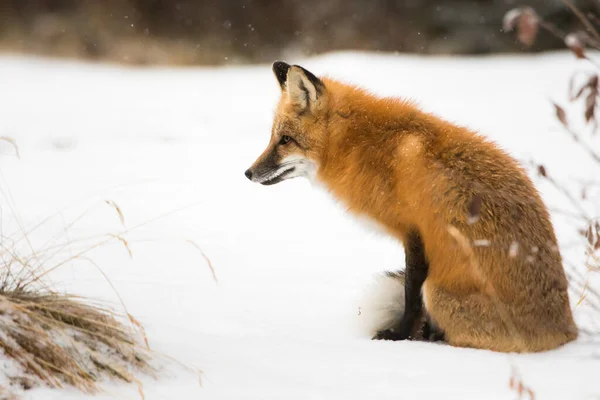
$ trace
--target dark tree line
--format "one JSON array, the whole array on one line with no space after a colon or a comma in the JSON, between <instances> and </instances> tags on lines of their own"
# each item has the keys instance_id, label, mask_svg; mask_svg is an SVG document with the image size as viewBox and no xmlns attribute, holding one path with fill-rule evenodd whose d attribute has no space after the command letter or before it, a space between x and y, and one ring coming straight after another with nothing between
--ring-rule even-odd
<instances>
[{"instance_id":1,"label":"dark tree line","mask_svg":"<svg viewBox=\"0 0 600 400\"><path fill-rule=\"evenodd\" d=\"M336 50L366 50L442 54L476 54L521 51L525 48L511 36L502 33L502 17L507 10L524 3L535 7L544 18L566 29L576 27L578 22L562 0L531 0L527 2L511 0L221 0L3 0L0 4L0 45L6 49L48 54L119 60L138 63L172 62L177 63L208 64L230 62L266 62L290 53L307 55ZM562 42L549 35L541 35L533 46L524 50L535 51L561 48ZM600 2L592 0L571 0L583 10L598 11Z\"/></svg>"}]
</instances>

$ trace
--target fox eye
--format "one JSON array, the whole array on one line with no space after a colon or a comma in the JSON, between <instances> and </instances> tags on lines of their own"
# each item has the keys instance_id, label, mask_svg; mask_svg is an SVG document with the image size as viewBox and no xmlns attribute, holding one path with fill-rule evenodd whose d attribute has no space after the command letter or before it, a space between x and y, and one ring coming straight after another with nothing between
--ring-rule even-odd
<instances>
[{"instance_id":1,"label":"fox eye","mask_svg":"<svg viewBox=\"0 0 600 400\"><path fill-rule=\"evenodd\" d=\"M280 144L284 145L289 143L292 139L290 136L284 135L280 138L279 144Z\"/></svg>"}]
</instances>

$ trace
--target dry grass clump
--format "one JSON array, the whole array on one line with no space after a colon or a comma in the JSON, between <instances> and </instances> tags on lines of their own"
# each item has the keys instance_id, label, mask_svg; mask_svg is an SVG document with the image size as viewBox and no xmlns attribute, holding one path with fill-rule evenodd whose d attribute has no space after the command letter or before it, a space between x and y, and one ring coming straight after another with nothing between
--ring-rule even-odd
<instances>
[{"instance_id":1,"label":"dry grass clump","mask_svg":"<svg viewBox=\"0 0 600 400\"><path fill-rule=\"evenodd\" d=\"M1 240L0 245L0 361L8 362L0 373L0 399L3 392L13 391L12 395L20 391L42 386L57 388L72 386L87 393L93 393L98 390L97 383L105 378L140 384L134 376L138 372L153 375L155 371L150 364L150 353L146 336L140 323L127 313L130 324L124 324L125 318L114 310L98 305L79 297L57 292L51 289L46 282L46 273L74 258L52 262L38 260L47 260L45 252L36 252L31 257L20 257L13 247L6 246L7 240Z\"/></svg>"},{"instance_id":2,"label":"dry grass clump","mask_svg":"<svg viewBox=\"0 0 600 400\"><path fill-rule=\"evenodd\" d=\"M22 389L29 389L43 383L51 387L59 388L65 385L70 385L89 393L96 392L96 383L103 377L115 378L128 382L135 382L134 374L135 370L151 373L152 369L149 364L149 353L139 346L140 339L116 319L111 310L88 304L77 298L52 292L33 292L26 290L0 290L0 348L6 356L17 361L23 373L19 376L8 376L9 382Z\"/></svg>"},{"instance_id":3,"label":"dry grass clump","mask_svg":"<svg viewBox=\"0 0 600 400\"><path fill-rule=\"evenodd\" d=\"M123 315L111 309L82 298L53 290L48 280L49 274L64 265L80 260L89 262L99 268L89 257L90 251L115 240L121 240L130 252L127 243L121 235L103 235L74 240L68 237L64 243L60 242L57 235L39 248L32 243L31 234L53 218L48 218L31 228L26 228L18 217L9 191L0 183L0 212L5 218L4 210L10 209L9 215L18 227L13 234L4 234L6 218L1 220L0 233L0 399L15 399L24 390L40 387L61 388L69 385L87 393L99 392L98 383L105 379L114 379L137 384L139 393L143 395L141 384L134 376L139 373L153 375L157 372L150 364L151 354L143 327L124 307ZM121 209L113 202L107 202L109 206L115 209L123 225L124 219ZM83 214L64 227L64 233L83 217ZM8 141L17 150L16 144L3 136L0 140ZM63 216L60 212L54 216Z\"/></svg>"},{"instance_id":4,"label":"dry grass clump","mask_svg":"<svg viewBox=\"0 0 600 400\"><path fill-rule=\"evenodd\" d=\"M14 260L24 261L0 244L0 327L0 399L6 392L15 397L18 392L42 386L57 388L71 386L87 393L94 393L98 391L97 383L105 379L114 379L137 384L141 392L141 385L135 377L136 373L154 375L155 371L150 363L151 355L143 328L128 312L125 318L114 310L91 302L79 297L52 291L44 281L44 277L25 278L25 268ZM123 323L128 317L130 324ZM42 269L40 265L34 272Z\"/></svg>"},{"instance_id":5,"label":"dry grass clump","mask_svg":"<svg viewBox=\"0 0 600 400\"><path fill-rule=\"evenodd\" d=\"M127 235L137 229L196 204L190 205L166 212L133 226L126 227L124 211L113 200L97 199L82 213L68 222L63 214L71 205L29 226L18 216L16 204L0 170L0 400L16 400L23 391L37 387L61 388L69 386L90 394L101 391L100 382L111 379L136 384L140 398L144 398L143 386L136 376L142 375L157 377L159 368L163 370L164 362L174 363L197 375L201 385L202 372L195 367L184 364L166 355L152 352L143 325L128 311L122 298L109 278L91 256L92 251L115 242L125 248L129 257L134 257ZM50 282L51 275L66 265L73 266L81 262L89 264L100 273L114 292L121 306L121 312L81 297L56 291ZM107 205L123 229L115 233L98 233L76 238L69 233L75 225L97 208L106 210ZM42 235L44 242L39 246L33 237L40 238L39 230L58 220L61 224L57 233ZM218 278L209 258L193 240L186 240L199 251L209 268L216 284ZM18 159L20 150L12 138L1 136L0 143L8 143ZM7 224L16 229L7 235Z\"/></svg>"}]
</instances>

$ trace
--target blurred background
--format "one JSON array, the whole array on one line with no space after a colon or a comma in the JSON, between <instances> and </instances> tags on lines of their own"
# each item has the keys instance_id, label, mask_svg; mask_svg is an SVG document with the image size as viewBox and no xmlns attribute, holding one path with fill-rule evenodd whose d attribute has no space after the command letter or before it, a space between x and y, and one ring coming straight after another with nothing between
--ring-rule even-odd
<instances>
[{"instance_id":1,"label":"blurred background","mask_svg":"<svg viewBox=\"0 0 600 400\"><path fill-rule=\"evenodd\" d=\"M169 64L174 65L209 65L269 62L279 58L314 55L334 50L360 50L407 53L468 55L514 52L533 52L564 48L564 44L543 31L533 46L526 48L517 42L514 35L502 33L502 19L507 10L522 5L532 6L543 18L567 31L579 26L578 20L562 0L283 0L0 0L0 51L107 61L141 65ZM584 12L599 11L600 0L570 0Z\"/></svg>"}]
</instances>

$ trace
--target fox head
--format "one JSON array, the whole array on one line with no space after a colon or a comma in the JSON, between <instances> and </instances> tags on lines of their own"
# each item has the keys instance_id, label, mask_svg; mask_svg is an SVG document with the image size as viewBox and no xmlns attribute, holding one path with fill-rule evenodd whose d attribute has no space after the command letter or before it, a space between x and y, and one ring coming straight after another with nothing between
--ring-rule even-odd
<instances>
[{"instance_id":1,"label":"fox head","mask_svg":"<svg viewBox=\"0 0 600 400\"><path fill-rule=\"evenodd\" d=\"M249 169L245 171L246 177L252 181L265 185L272 185L288 179L303 176L311 179L316 175L327 139L326 112L327 93L324 83L314 75L300 66L295 65L291 66L283 62L277 61L272 65L272 69L281 89L281 96L273 122L269 144L263 152Z\"/></svg>"}]
</instances>

